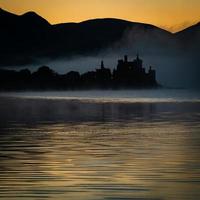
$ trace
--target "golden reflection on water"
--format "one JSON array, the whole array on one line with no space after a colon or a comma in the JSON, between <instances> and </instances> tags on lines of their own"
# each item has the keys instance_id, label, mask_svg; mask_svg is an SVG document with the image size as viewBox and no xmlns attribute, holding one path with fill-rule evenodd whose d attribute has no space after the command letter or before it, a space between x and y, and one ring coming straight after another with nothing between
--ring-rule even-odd
<instances>
[{"instance_id":1,"label":"golden reflection on water","mask_svg":"<svg viewBox=\"0 0 200 200\"><path fill-rule=\"evenodd\" d=\"M199 118L200 104L195 104L135 104L94 104L75 102L36 100L7 100L0 103L0 199L44 199L103 200L197 200L200 195L200 129Z\"/></svg>"},{"instance_id":2,"label":"golden reflection on water","mask_svg":"<svg viewBox=\"0 0 200 200\"><path fill-rule=\"evenodd\" d=\"M16 133L9 134L4 136L1 141L1 152L0 195L1 199L28 199L41 199L45 198L52 199L141 199L193 199L200 195L200 186L198 183L200 180L200 164L199 159L200 155L199 146L199 127L188 127L180 123L165 123L155 124L142 122L138 123L130 122L100 123L91 122L75 124L71 123L65 124L52 124L40 125L29 129L21 127L15 129Z\"/></svg>"}]
</instances>

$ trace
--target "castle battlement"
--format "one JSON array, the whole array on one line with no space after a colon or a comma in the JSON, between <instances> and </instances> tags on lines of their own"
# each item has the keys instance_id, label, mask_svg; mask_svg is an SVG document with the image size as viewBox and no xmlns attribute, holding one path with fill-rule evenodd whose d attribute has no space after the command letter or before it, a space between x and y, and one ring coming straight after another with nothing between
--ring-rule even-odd
<instances>
[{"instance_id":1,"label":"castle battlement","mask_svg":"<svg viewBox=\"0 0 200 200\"><path fill-rule=\"evenodd\" d=\"M156 79L156 71L152 69L151 65L150 67L147 73L146 74L146 70L143 66L143 61L144 60L140 59L139 54L137 54L136 58L131 61L128 60L128 56L126 54L123 59L118 60L118 63L116 69L113 70L113 79L116 85L125 86L139 86L152 85L157 84Z\"/></svg>"}]
</instances>

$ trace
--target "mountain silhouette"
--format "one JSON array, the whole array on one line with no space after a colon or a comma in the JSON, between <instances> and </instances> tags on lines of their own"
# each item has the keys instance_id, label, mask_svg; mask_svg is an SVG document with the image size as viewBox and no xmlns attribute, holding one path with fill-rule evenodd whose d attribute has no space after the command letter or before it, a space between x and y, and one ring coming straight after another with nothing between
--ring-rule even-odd
<instances>
[{"instance_id":1,"label":"mountain silhouette","mask_svg":"<svg viewBox=\"0 0 200 200\"><path fill-rule=\"evenodd\" d=\"M138 23L117 19L110 18L89 20L78 23L67 23L52 25L46 20L34 12L28 12L22 15L13 14L2 9L0 9L0 41L1 45L0 56L0 66L23 65L32 63L40 59L51 59L81 55L83 56L97 53L103 51L107 48L111 47L118 48L118 46L125 45L142 46L148 49L150 44L154 45L173 46L174 39L180 46L185 44L185 40L189 41L190 46L197 41L199 37L200 25L198 24L182 31L178 33L174 34L150 24ZM194 39L193 35L197 35L197 39ZM126 39L130 37L132 42Z\"/></svg>"},{"instance_id":2,"label":"mountain silhouette","mask_svg":"<svg viewBox=\"0 0 200 200\"><path fill-rule=\"evenodd\" d=\"M9 30L11 30L15 32L26 31L26 29L31 28L38 28L42 29L46 27L49 27L50 25L47 21L35 13L33 12L28 12L22 15L18 15L10 13L2 9L0 9L0 20L1 32L5 32L9 33ZM40 31L42 30L37 30Z\"/></svg>"},{"instance_id":3,"label":"mountain silhouette","mask_svg":"<svg viewBox=\"0 0 200 200\"><path fill-rule=\"evenodd\" d=\"M78 23L67 23L52 25L34 12L29 12L22 15L16 15L1 9L0 12L0 25L1 29L0 34L1 50L0 54L1 66L9 65L24 64L30 63L36 58L56 58L64 56L82 55L99 52L99 51L109 47L116 42L120 41L126 31L135 29L139 32L146 32L154 30L162 34L170 34L170 33L157 27L148 24L136 23L118 19L99 19L89 20Z\"/></svg>"},{"instance_id":4,"label":"mountain silhouette","mask_svg":"<svg viewBox=\"0 0 200 200\"><path fill-rule=\"evenodd\" d=\"M192 54L198 54L200 49L200 22L196 24L181 31L176 33L175 35L177 39L180 42L183 47L184 48L190 50Z\"/></svg>"}]
</instances>

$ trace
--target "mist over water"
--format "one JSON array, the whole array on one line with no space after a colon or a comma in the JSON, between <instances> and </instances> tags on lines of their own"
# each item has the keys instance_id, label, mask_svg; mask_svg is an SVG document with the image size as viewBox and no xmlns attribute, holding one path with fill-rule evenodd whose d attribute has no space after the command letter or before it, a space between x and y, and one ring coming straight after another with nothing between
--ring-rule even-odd
<instances>
[{"instance_id":1,"label":"mist over water","mask_svg":"<svg viewBox=\"0 0 200 200\"><path fill-rule=\"evenodd\" d=\"M191 57L188 58L187 55L181 54L183 55L150 55L145 53L145 51L141 51L140 55L144 62L144 67L148 70L151 65L155 70L156 68L158 82L164 86L173 87L196 88L200 87L198 75L200 71L199 70L198 63ZM100 67L100 61L104 59L105 67L112 69L116 68L117 64L117 60L122 58L125 53L121 52L114 54L93 56L83 57L76 57L72 59L66 60L55 61L44 63L49 66L56 71L61 73L65 73L71 71L78 71L81 73L94 70ZM129 59L131 60L135 59L137 50L131 52L127 51L123 51L129 55Z\"/></svg>"},{"instance_id":2,"label":"mist over water","mask_svg":"<svg viewBox=\"0 0 200 200\"><path fill-rule=\"evenodd\" d=\"M174 38L177 36L164 31L161 35L160 31L154 30L140 31L142 30L134 26L134 29L125 31L124 35L121 40L117 42L111 46L103 50L98 53L74 56L72 57L65 57L53 60L46 59L42 60L38 60L38 64L30 66L30 69L34 71L38 67L42 65L47 65L53 69L57 72L62 73L66 73L70 71L78 71L81 73L99 68L101 60L104 60L105 66L111 69L116 68L118 59L122 59L125 54L129 56L129 60L134 60L138 52L144 63L144 67L148 70L149 66L152 66L157 72L157 79L159 83L165 86L175 87L196 88L200 88L200 83L198 75L200 74L200 69L199 67L200 63L198 57L198 48L191 49L190 46L181 44ZM18 67L15 69L19 69Z\"/></svg>"},{"instance_id":3,"label":"mist over water","mask_svg":"<svg viewBox=\"0 0 200 200\"><path fill-rule=\"evenodd\" d=\"M200 102L200 95L199 90L173 89L147 89L129 90L126 89L122 90L91 90L57 91L46 91L38 92L34 91L18 92L1 92L0 97L22 98L27 99L44 99L55 100L53 99L62 100L77 100L81 102L91 102L100 103L104 102L113 103L158 103L162 102L165 103L171 103L190 102L194 103L195 102Z\"/></svg>"}]
</instances>

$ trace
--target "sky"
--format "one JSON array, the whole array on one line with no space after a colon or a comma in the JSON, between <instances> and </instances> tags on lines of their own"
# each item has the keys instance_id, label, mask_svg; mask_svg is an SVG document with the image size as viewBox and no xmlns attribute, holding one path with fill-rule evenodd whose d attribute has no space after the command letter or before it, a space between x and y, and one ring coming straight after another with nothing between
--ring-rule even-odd
<instances>
[{"instance_id":1,"label":"sky","mask_svg":"<svg viewBox=\"0 0 200 200\"><path fill-rule=\"evenodd\" d=\"M62 23L67 22L78 22L90 19L99 18L118 18L136 22L140 22L152 24L168 30L174 32L185 28L200 21L200 0L0 0L0 7L10 12L18 14L22 14L28 11L33 11L37 13L47 20L52 24Z\"/></svg>"}]
</instances>

